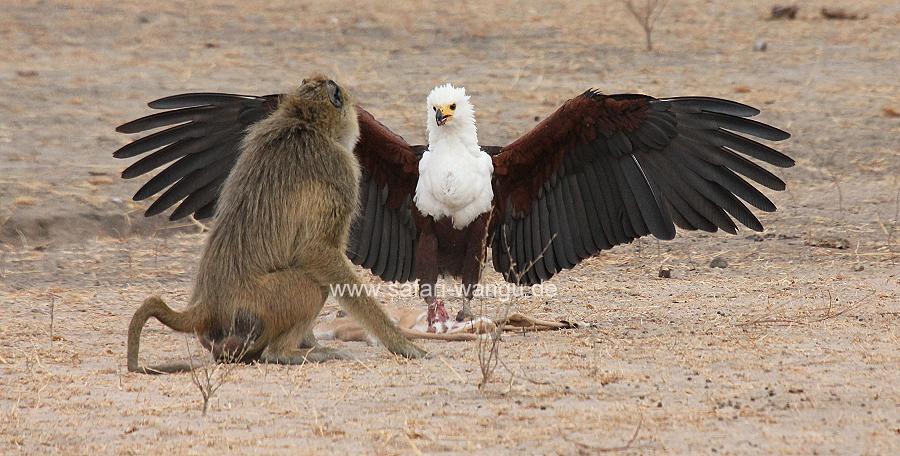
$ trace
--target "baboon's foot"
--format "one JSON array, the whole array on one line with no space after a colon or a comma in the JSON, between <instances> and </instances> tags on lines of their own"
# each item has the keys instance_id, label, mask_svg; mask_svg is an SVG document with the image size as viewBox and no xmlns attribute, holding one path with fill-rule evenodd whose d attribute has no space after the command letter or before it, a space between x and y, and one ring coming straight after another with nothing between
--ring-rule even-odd
<instances>
[{"instance_id":1,"label":"baboon's foot","mask_svg":"<svg viewBox=\"0 0 900 456\"><path fill-rule=\"evenodd\" d=\"M324 347L316 347L311 349L302 349L292 350L288 353L272 354L266 354L259 360L264 363L290 365L299 365L309 363L316 363L323 362L334 359L353 359L348 353L335 349Z\"/></svg>"},{"instance_id":2,"label":"baboon's foot","mask_svg":"<svg viewBox=\"0 0 900 456\"><path fill-rule=\"evenodd\" d=\"M424 358L428 354L425 350L410 342L406 341L398 346L397 347L389 348L389 351L397 355L402 356L406 358L413 359Z\"/></svg>"},{"instance_id":3,"label":"baboon's foot","mask_svg":"<svg viewBox=\"0 0 900 456\"><path fill-rule=\"evenodd\" d=\"M301 349L300 351L306 353L304 355L308 362L323 362L336 359L347 360L353 359L353 357L348 353L344 351L327 347L317 346L311 349Z\"/></svg>"},{"instance_id":4,"label":"baboon's foot","mask_svg":"<svg viewBox=\"0 0 900 456\"><path fill-rule=\"evenodd\" d=\"M427 319L428 327L428 332L433 333L441 332L440 333L446 332L448 326L446 323L449 319L449 315L445 307L443 299L437 299L428 305Z\"/></svg>"}]
</instances>

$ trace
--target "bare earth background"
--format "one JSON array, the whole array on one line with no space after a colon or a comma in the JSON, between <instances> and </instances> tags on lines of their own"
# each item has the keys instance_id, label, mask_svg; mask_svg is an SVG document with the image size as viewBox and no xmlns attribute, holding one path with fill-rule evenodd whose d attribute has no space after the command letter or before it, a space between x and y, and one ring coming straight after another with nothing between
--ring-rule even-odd
<instances>
[{"instance_id":1,"label":"bare earth background","mask_svg":"<svg viewBox=\"0 0 900 456\"><path fill-rule=\"evenodd\" d=\"M224 1L164 2L66 2L0 0L0 355L0 453L296 453L347 452L380 453L675 453L897 454L900 449L900 117L900 3L862 0L851 7L869 17L859 21L825 21L818 16L824 1L803 2L796 21L767 21L769 3L690 0L673 0L655 32L657 51L645 53L640 30L618 2L535 1L506 4L484 0L456 2L269 2L255 7ZM554 278L558 296L517 298L516 309L544 318L566 318L594 323L593 329L506 336L501 347L502 367L482 390L474 343L424 343L435 357L408 362L361 343L342 344L359 360L298 367L237 366L202 416L200 395L187 374L156 378L125 373L125 327L142 298L157 293L180 308L185 302L204 235L193 224L141 219L144 204L128 200L140 183L117 178L126 164L110 154L131 138L113 133L115 125L148 113L143 103L164 95L202 90L262 94L283 91L312 71L325 71L352 87L366 108L413 143L423 141L423 99L433 85L450 81L466 86L478 111L482 144L506 144L570 97L590 87L662 96L703 95L732 98L764 109L761 119L795 134L782 148L798 165L781 173L790 187L783 193L768 192L780 211L762 216L766 232L734 235L685 233L667 244L650 239L610 251ZM144 359L159 360L187 357L186 340L154 322L145 330ZM417 307L418 299L383 295L384 302ZM672 279L657 278L660 266L672 267ZM720 255L729 263L725 269L708 267ZM760 38L769 43L767 52L751 51ZM478 302L492 312L499 300Z\"/></svg>"}]
</instances>

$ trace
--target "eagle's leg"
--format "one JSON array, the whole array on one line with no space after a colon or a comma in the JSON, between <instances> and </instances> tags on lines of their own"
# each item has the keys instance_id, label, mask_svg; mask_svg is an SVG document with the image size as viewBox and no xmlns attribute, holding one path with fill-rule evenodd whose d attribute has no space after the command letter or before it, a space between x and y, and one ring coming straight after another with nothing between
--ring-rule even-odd
<instances>
[{"instance_id":1,"label":"eagle's leg","mask_svg":"<svg viewBox=\"0 0 900 456\"><path fill-rule=\"evenodd\" d=\"M468 284L464 283L464 290L465 294L462 309L456 314L456 321L460 322L472 320L474 319L474 315L471 310L470 306L478 283Z\"/></svg>"},{"instance_id":2,"label":"eagle's leg","mask_svg":"<svg viewBox=\"0 0 900 456\"><path fill-rule=\"evenodd\" d=\"M438 251L437 237L433 233L423 234L418 239L416 261L416 268L419 281L419 293L427 305L427 314L428 332L438 332L437 323L441 328L444 333L447 327L445 323L449 318L443 301L436 296L436 287L438 275L437 259Z\"/></svg>"},{"instance_id":3,"label":"eagle's leg","mask_svg":"<svg viewBox=\"0 0 900 456\"><path fill-rule=\"evenodd\" d=\"M464 291L464 298L463 307L456 316L456 320L460 322L474 319L474 315L469 307L475 294L482 271L483 261L486 254L487 238L487 226L489 219L489 212L483 214L470 224L467 240L467 247L461 274Z\"/></svg>"}]
</instances>

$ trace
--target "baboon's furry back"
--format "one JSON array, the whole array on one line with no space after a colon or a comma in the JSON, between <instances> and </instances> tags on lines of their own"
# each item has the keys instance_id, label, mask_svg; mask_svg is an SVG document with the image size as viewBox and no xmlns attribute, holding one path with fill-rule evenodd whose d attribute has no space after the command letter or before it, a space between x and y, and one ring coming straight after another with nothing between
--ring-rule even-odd
<instances>
[{"instance_id":1,"label":"baboon's furry back","mask_svg":"<svg viewBox=\"0 0 900 456\"><path fill-rule=\"evenodd\" d=\"M360 133L352 101L345 100L342 108L336 109L330 101L325 87L330 81L322 77L307 79L300 88L283 96L275 113L250 128L243 142L240 158L225 182L217 211L218 228L211 233L198 275L196 291L217 293L221 287L208 287L206 283L237 282L251 275L268 271L274 266L296 266L297 256L308 242L315 242L345 248L349 228L342 220L351 218L357 207L359 166L351 151ZM232 248L241 249L241 255L233 255Z\"/></svg>"}]
</instances>

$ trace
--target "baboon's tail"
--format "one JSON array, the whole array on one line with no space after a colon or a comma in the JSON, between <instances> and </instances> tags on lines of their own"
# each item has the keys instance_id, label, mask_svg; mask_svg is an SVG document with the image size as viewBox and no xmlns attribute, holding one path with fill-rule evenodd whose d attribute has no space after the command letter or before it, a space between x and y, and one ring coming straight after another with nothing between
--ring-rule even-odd
<instances>
[{"instance_id":1,"label":"baboon's tail","mask_svg":"<svg viewBox=\"0 0 900 456\"><path fill-rule=\"evenodd\" d=\"M196 312L196 306L182 312L174 311L158 297L154 296L146 299L135 313L130 323L127 340L127 365L128 371L149 374L184 372L192 370L193 366L187 363L180 363L149 367L143 367L139 365L138 360L140 337L143 328L149 318L153 317L165 325L178 332L193 333L201 329Z\"/></svg>"}]
</instances>

